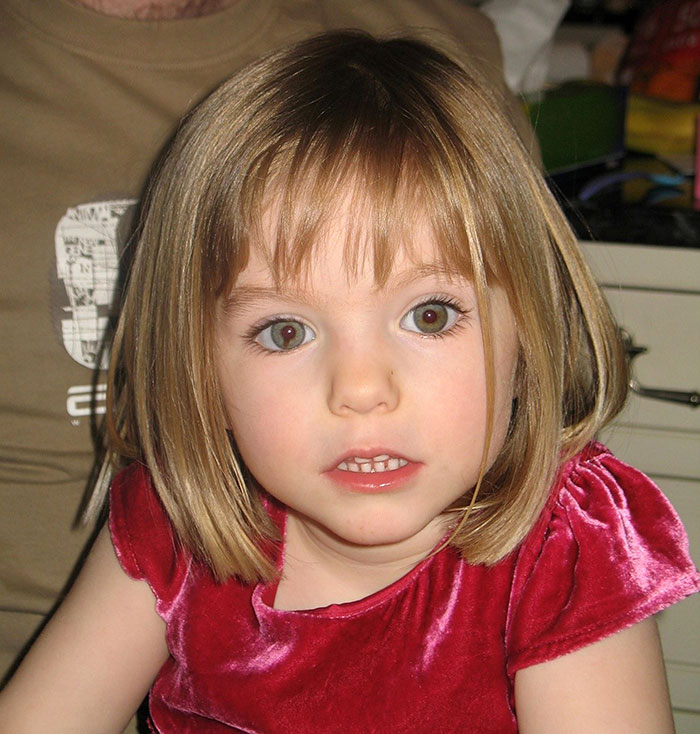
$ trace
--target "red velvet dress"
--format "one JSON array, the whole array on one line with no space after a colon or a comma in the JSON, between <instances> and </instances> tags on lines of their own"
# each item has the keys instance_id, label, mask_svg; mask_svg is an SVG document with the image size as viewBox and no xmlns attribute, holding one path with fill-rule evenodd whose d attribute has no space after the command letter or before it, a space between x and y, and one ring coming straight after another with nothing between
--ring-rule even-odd
<instances>
[{"instance_id":1,"label":"red velvet dress","mask_svg":"<svg viewBox=\"0 0 700 734\"><path fill-rule=\"evenodd\" d=\"M117 476L111 490L110 525L117 554L128 575L148 581L157 598L157 610L166 622L170 654L150 692L150 710L155 730L163 733L347 734L351 732L386 734L444 734L463 731L505 733L518 731L512 690L517 670L568 653L645 618L700 588L700 579L690 559L684 529L668 502L648 478L618 460L596 443L565 465L540 519L519 549L492 567L468 565L449 547L427 560L387 588L359 601L305 611L283 611L274 609L275 584L245 586L233 580L217 585L207 570L174 545L170 527L144 469L135 465ZM284 512L272 511L273 519L284 528Z\"/></svg>"}]
</instances>

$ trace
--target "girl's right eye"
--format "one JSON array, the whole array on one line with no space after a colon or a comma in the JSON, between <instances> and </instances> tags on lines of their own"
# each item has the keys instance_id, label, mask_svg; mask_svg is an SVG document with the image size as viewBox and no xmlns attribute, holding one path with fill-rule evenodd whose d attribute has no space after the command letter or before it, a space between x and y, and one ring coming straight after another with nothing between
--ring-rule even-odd
<instances>
[{"instance_id":1,"label":"girl's right eye","mask_svg":"<svg viewBox=\"0 0 700 734\"><path fill-rule=\"evenodd\" d=\"M269 351L278 352L291 351L315 339L316 335L310 327L296 320L275 320L262 327L258 332L254 341Z\"/></svg>"}]
</instances>

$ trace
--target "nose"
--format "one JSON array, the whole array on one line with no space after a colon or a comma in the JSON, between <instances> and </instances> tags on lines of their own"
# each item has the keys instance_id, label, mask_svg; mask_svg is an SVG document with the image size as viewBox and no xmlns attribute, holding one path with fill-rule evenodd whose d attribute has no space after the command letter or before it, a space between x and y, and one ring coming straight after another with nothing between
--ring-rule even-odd
<instances>
[{"instance_id":1,"label":"nose","mask_svg":"<svg viewBox=\"0 0 700 734\"><path fill-rule=\"evenodd\" d=\"M340 416L392 411L399 405L399 390L395 374L388 360L377 354L356 353L346 351L339 354L332 370L328 399L329 410L333 413Z\"/></svg>"}]
</instances>

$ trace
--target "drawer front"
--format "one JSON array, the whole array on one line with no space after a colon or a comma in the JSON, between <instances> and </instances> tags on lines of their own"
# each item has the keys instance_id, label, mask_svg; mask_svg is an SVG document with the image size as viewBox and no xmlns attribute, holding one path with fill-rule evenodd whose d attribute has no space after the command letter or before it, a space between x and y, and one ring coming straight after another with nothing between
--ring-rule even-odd
<instances>
[{"instance_id":1,"label":"drawer front","mask_svg":"<svg viewBox=\"0 0 700 734\"><path fill-rule=\"evenodd\" d=\"M678 248L615 243L581 242L581 249L598 282L605 286L625 286L648 289L695 293L700 295L700 248Z\"/></svg>"},{"instance_id":2,"label":"drawer front","mask_svg":"<svg viewBox=\"0 0 700 734\"><path fill-rule=\"evenodd\" d=\"M601 431L600 439L614 451L620 458L651 476L696 479L700 480L700 437L697 433L646 428L616 422ZM700 491L696 499L700 504Z\"/></svg>"},{"instance_id":3,"label":"drawer front","mask_svg":"<svg viewBox=\"0 0 700 734\"><path fill-rule=\"evenodd\" d=\"M674 721L676 734L698 734L700 731L700 714L690 712L674 710Z\"/></svg>"}]
</instances>

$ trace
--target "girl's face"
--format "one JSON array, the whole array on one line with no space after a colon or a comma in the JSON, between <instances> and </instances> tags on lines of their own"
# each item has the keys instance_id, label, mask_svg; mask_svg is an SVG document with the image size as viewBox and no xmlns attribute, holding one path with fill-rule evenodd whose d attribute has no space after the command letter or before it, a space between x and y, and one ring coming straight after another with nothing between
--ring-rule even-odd
<instances>
[{"instance_id":1,"label":"girl's face","mask_svg":"<svg viewBox=\"0 0 700 734\"><path fill-rule=\"evenodd\" d=\"M381 288L376 285L371 266L349 277L343 264L344 224L353 213L345 210L323 236L308 277L278 292L264 258L254 250L229 299L220 304L217 320L217 368L230 427L244 462L262 487L289 508L292 516L317 538L345 552L378 546L409 555L430 551L446 532L444 511L477 482L486 432L487 410L484 355L480 320L472 284L461 277L449 277L436 266L435 245L426 228L414 231L412 260L398 254L389 280ZM504 442L510 415L518 343L514 322L504 292L496 287L490 291L495 367L494 425L488 460L492 460Z\"/></svg>"}]
</instances>

